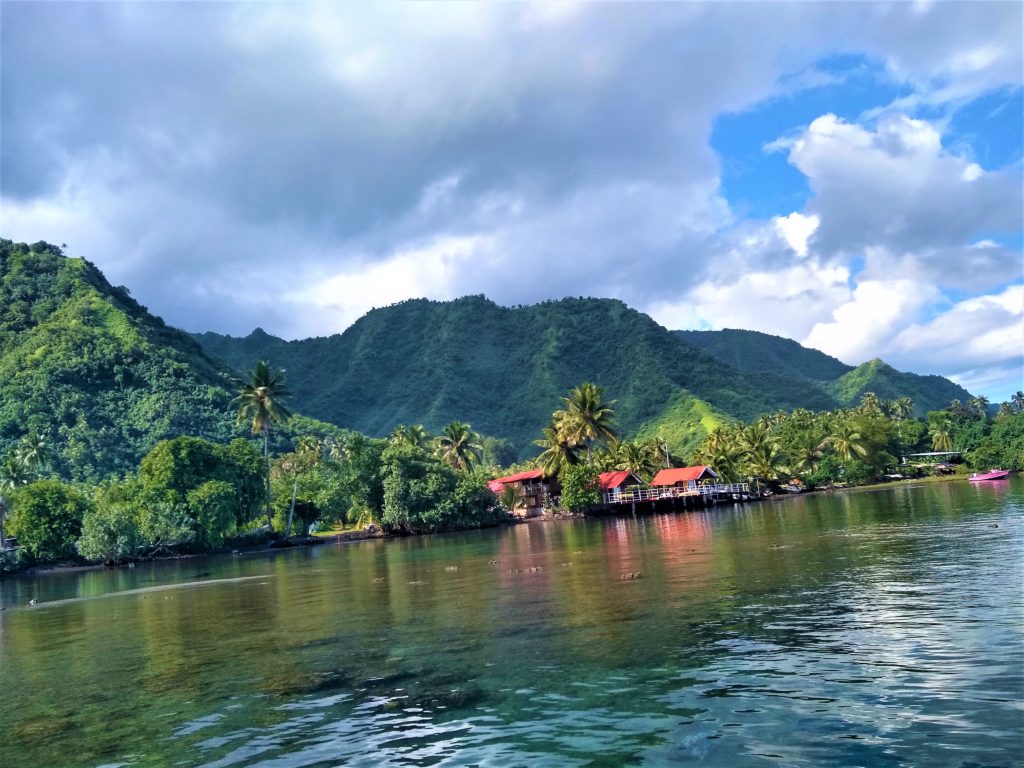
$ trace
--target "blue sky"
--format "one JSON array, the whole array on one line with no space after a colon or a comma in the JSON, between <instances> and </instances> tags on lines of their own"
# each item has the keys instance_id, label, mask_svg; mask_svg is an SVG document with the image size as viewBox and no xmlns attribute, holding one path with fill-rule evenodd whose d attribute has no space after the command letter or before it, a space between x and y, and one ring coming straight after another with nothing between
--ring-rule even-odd
<instances>
[{"instance_id":1,"label":"blue sky","mask_svg":"<svg viewBox=\"0 0 1024 768\"><path fill-rule=\"evenodd\" d=\"M442 300L479 292L508 305L570 295L615 296L673 328L750 328L793 338L854 364L879 356L901 369L946 375L996 401L1023 387L1024 279L1022 272L1022 7L1019 3L452 4L4 3L0 47L0 233L9 238L67 243L167 320L184 328L244 334L257 325L286 338L340 332L368 309L419 295Z\"/></svg>"}]
</instances>

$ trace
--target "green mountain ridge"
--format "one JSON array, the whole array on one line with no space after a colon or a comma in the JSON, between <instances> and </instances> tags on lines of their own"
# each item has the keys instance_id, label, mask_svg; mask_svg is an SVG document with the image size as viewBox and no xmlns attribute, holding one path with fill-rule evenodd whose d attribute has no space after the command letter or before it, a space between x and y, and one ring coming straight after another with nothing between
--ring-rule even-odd
<instances>
[{"instance_id":1,"label":"green mountain ridge","mask_svg":"<svg viewBox=\"0 0 1024 768\"><path fill-rule=\"evenodd\" d=\"M27 246L0 239L0 452L4 452L23 435L32 430L57 449L53 467L69 478L88 480L134 469L140 457L162 439L188 433L223 441L236 435L228 406L230 398L228 374L186 333L170 327L135 301L124 288L111 286L97 268L86 260L64 257L59 248L43 243Z\"/></svg>"},{"instance_id":2,"label":"green mountain ridge","mask_svg":"<svg viewBox=\"0 0 1024 768\"><path fill-rule=\"evenodd\" d=\"M664 437L682 453L697 444L715 425L732 420L750 420L767 411L803 407L819 411L858 401L859 391L848 397L851 384L866 383L850 377L857 369L787 339L749 332L672 332L617 300L573 298L514 308L500 306L480 295L447 302L414 299L370 312L341 334L287 342L258 329L244 339L209 333L195 335L209 353L241 371L263 357L286 369L299 406L312 416L373 435L385 435L399 423L421 423L434 432L453 419L468 421L481 433L508 438L522 456L533 452L532 443L568 389L586 379L605 387L607 396L616 399L620 431L626 436ZM921 408L943 407L950 401L924 397ZM925 378L894 372L896 384ZM920 385L914 391L927 394Z\"/></svg>"},{"instance_id":3,"label":"green mountain ridge","mask_svg":"<svg viewBox=\"0 0 1024 768\"><path fill-rule=\"evenodd\" d=\"M701 348L719 360L747 373L756 374L773 373L815 383L834 400L836 405L846 407L857 404L865 393L873 392L882 400L908 396L915 402L915 415L922 416L928 411L944 408L955 398L965 402L972 397L967 390L941 376L901 372L877 358L855 367L846 364L820 351L804 347L792 340L759 332L736 329L726 329L719 331L674 331L680 338Z\"/></svg>"},{"instance_id":4,"label":"green mountain ridge","mask_svg":"<svg viewBox=\"0 0 1024 768\"><path fill-rule=\"evenodd\" d=\"M249 434L246 425L236 425L231 402L238 385L233 378L262 358L287 371L294 422L271 433L278 449L297 434L338 434L341 426L373 436L386 436L398 424L421 423L435 433L455 418L472 424L481 434L507 439L522 458L536 453L533 443L569 389L583 381L594 381L616 400L619 432L625 436L664 437L681 453L696 445L715 426L780 409L809 408L815 411L854 401L868 387L882 397L910 394L922 410L968 394L943 378L901 374L880 362L845 371L829 381L794 375L792 364L816 373L814 357L825 358L786 339L771 342L773 359L749 371L760 335L740 337L750 351L723 362L713 337L698 337L698 344L660 326L651 318L614 299L566 299L515 308L501 307L481 295L445 302L416 299L367 313L342 334L289 342L258 329L243 339L203 332L194 336L168 326L134 300L125 288L112 286L92 263L64 256L60 248L43 243L27 246L0 239L0 456L28 432L37 432L56 452L51 465L60 475L77 480L94 480L133 470L139 459L161 439L191 434L222 442ZM825 373L839 361L816 360Z\"/></svg>"},{"instance_id":5,"label":"green mountain ridge","mask_svg":"<svg viewBox=\"0 0 1024 768\"><path fill-rule=\"evenodd\" d=\"M63 477L91 481L135 470L139 460L160 440L189 434L221 442L249 434L246 425L236 425L231 402L237 388L224 364L211 358L191 335L167 325L132 298L126 288L112 286L94 265L83 259L65 257L59 247L42 242L31 245L0 239L0 456L5 455L26 433L35 432L52 449L51 467ZM290 429L312 433L338 431L300 416ZM276 436L284 440L286 430Z\"/></svg>"}]
</instances>

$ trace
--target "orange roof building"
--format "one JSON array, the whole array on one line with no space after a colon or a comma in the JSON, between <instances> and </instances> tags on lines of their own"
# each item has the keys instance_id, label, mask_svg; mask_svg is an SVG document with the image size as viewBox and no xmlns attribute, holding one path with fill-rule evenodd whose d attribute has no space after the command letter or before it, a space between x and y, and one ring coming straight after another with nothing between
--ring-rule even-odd
<instances>
[{"instance_id":1,"label":"orange roof building","mask_svg":"<svg viewBox=\"0 0 1024 768\"><path fill-rule=\"evenodd\" d=\"M703 466L663 469L654 477L651 485L657 487L666 487L696 484L703 481L718 479L718 475L708 466Z\"/></svg>"}]
</instances>

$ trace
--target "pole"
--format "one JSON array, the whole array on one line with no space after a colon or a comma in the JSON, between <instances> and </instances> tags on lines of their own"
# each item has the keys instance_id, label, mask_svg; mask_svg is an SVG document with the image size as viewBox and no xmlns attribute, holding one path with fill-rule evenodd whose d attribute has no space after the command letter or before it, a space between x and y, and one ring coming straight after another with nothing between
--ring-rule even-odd
<instances>
[{"instance_id":1,"label":"pole","mask_svg":"<svg viewBox=\"0 0 1024 768\"><path fill-rule=\"evenodd\" d=\"M286 531L286 539L290 537L290 535L295 507L297 494L297 474L294 479L293 490L288 521Z\"/></svg>"}]
</instances>

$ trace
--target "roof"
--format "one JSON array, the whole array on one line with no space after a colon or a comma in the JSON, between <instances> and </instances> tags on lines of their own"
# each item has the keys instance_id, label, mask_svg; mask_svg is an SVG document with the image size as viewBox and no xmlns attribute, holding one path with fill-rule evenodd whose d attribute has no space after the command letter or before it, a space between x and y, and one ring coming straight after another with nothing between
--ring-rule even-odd
<instances>
[{"instance_id":1,"label":"roof","mask_svg":"<svg viewBox=\"0 0 1024 768\"><path fill-rule=\"evenodd\" d=\"M681 482L688 482L700 480L707 472L711 477L718 478L717 474L709 467L704 465L691 467L666 469L660 470L654 478L651 484L653 486L671 486Z\"/></svg>"},{"instance_id":2,"label":"roof","mask_svg":"<svg viewBox=\"0 0 1024 768\"><path fill-rule=\"evenodd\" d=\"M604 472L599 475L599 482L601 490L608 490L620 487L625 481L631 478L637 483L641 482L633 473L627 470L620 471Z\"/></svg>"},{"instance_id":3,"label":"roof","mask_svg":"<svg viewBox=\"0 0 1024 768\"><path fill-rule=\"evenodd\" d=\"M493 480L488 485L499 484L503 485L509 483L520 482L528 480L541 479L544 474L542 469L535 469L522 472Z\"/></svg>"}]
</instances>

